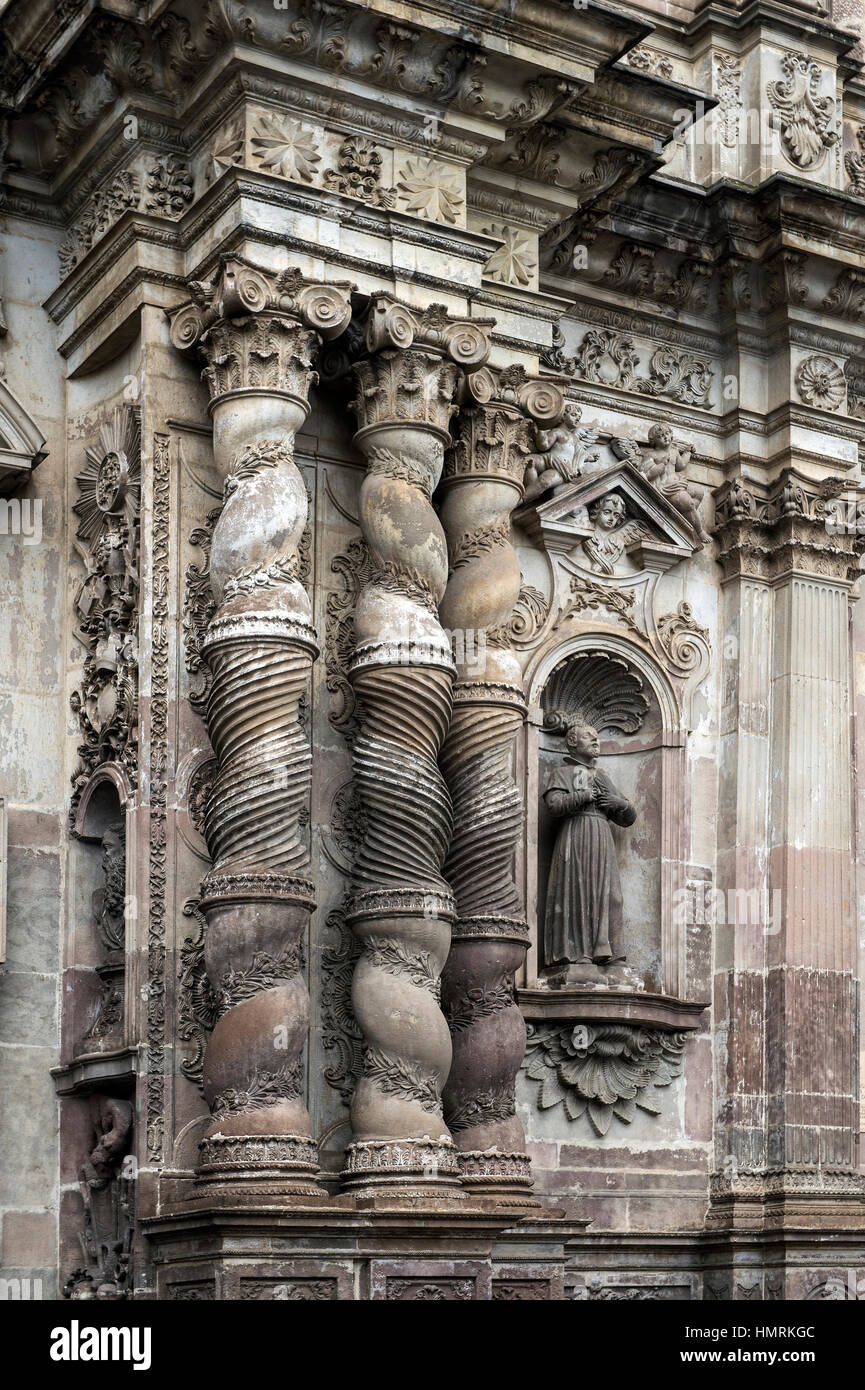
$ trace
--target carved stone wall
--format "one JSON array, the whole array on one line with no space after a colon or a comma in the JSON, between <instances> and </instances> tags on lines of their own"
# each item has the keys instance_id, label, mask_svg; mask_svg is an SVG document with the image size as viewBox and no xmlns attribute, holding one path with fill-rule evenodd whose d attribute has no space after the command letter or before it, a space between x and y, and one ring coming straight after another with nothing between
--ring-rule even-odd
<instances>
[{"instance_id":1,"label":"carved stone wall","mask_svg":"<svg viewBox=\"0 0 865 1390\"><path fill-rule=\"evenodd\" d=\"M859 1095L861 937L860 570L865 412L865 91L848 5L748 6L642 3L584 9L538 0L530 16L465 0L452 33L436 8L312 2L99 7L14 2L1 15L3 245L0 302L0 793L8 811L7 946L0 982L7 1173L0 1183L3 1275L42 1277L47 1292L199 1300L477 1300L821 1297L863 1226ZM543 950L555 827L545 792L575 723L599 733L591 795L604 821L604 881L621 887L624 961L548 961ZM250 1257L234 1266L225 1209L240 1210ZM317 1259L301 1211L312 1201L332 1254Z\"/></svg>"}]
</instances>

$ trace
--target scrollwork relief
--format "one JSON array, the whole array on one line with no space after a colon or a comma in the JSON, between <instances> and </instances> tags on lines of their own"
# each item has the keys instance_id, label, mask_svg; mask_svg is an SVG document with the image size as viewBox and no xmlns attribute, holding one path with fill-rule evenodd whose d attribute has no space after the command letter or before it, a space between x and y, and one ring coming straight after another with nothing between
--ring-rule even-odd
<instances>
[{"instance_id":1,"label":"scrollwork relief","mask_svg":"<svg viewBox=\"0 0 865 1390\"><path fill-rule=\"evenodd\" d=\"M788 51L781 60L782 78L768 84L767 93L772 110L772 123L779 136L783 150L790 162L800 169L812 169L820 163L826 151L838 142L839 137L835 128L837 103L832 96L818 94L825 73L818 62L806 54Z\"/></svg>"}]
</instances>

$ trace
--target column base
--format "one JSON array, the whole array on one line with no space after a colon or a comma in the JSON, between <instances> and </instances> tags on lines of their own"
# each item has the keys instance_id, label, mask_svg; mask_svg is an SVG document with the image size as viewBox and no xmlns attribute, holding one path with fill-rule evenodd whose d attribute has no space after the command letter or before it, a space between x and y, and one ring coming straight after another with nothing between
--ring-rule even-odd
<instances>
[{"instance_id":1,"label":"column base","mask_svg":"<svg viewBox=\"0 0 865 1390\"><path fill-rule=\"evenodd\" d=\"M783 1168L750 1170L740 1170L731 1178L717 1173L711 1180L707 1229L712 1230L766 1230L788 1228L832 1231L865 1228L865 1177L856 1169L790 1165Z\"/></svg>"},{"instance_id":2,"label":"column base","mask_svg":"<svg viewBox=\"0 0 865 1390\"><path fill-rule=\"evenodd\" d=\"M562 1220L560 1212L523 1213L486 1203L418 1202L412 1210L393 1202L344 1196L321 1205L270 1200L246 1206L202 1203L195 1209L177 1203L141 1223L148 1250L148 1268L140 1268L134 1298L191 1301L442 1301L553 1300L562 1298L567 1245L586 1223Z\"/></svg>"},{"instance_id":3,"label":"column base","mask_svg":"<svg viewBox=\"0 0 865 1390\"><path fill-rule=\"evenodd\" d=\"M344 1190L358 1197L382 1196L395 1198L464 1199L466 1195L461 1183L456 1150L450 1141L434 1141L426 1137L397 1140L355 1141L346 1149L347 1165L341 1174Z\"/></svg>"},{"instance_id":4,"label":"column base","mask_svg":"<svg viewBox=\"0 0 865 1390\"><path fill-rule=\"evenodd\" d=\"M458 1152L458 1166L461 1182L467 1189L472 1199L488 1198L500 1205L536 1209L541 1207L541 1202L532 1194L533 1182L530 1157L526 1154L489 1149L484 1151L470 1150Z\"/></svg>"},{"instance_id":5,"label":"column base","mask_svg":"<svg viewBox=\"0 0 865 1390\"><path fill-rule=\"evenodd\" d=\"M260 1135L241 1136L215 1135L203 1139L199 1146L200 1159L195 1183L211 1188L216 1184L224 1191L277 1191L282 1194L324 1198L326 1193L316 1180L320 1169L316 1142L307 1136L289 1134L276 1136Z\"/></svg>"}]
</instances>

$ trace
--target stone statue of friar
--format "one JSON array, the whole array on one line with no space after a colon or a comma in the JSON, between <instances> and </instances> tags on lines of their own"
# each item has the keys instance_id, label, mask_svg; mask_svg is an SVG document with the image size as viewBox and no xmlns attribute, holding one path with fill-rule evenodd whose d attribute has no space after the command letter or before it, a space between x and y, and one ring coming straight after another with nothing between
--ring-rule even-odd
<instances>
[{"instance_id":1,"label":"stone statue of friar","mask_svg":"<svg viewBox=\"0 0 865 1390\"><path fill-rule=\"evenodd\" d=\"M598 730L582 722L572 722L567 730L567 752L562 763L549 774L543 797L551 815L560 820L548 882L544 936L544 958L546 966L567 965L567 982L586 983L606 978L609 983L627 982L631 973L625 969L622 889L610 823L629 827L636 819L636 809L617 790L608 776L596 767L600 750Z\"/></svg>"}]
</instances>

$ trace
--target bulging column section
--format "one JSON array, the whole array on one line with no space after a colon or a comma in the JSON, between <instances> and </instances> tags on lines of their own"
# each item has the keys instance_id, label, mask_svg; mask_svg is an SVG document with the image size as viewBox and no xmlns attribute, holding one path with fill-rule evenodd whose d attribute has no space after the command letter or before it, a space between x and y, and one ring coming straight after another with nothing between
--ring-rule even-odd
<instances>
[{"instance_id":1,"label":"bulging column section","mask_svg":"<svg viewBox=\"0 0 865 1390\"><path fill-rule=\"evenodd\" d=\"M367 828L353 867L351 925L363 948L353 976L352 1003L364 1040L364 1065L351 1108L353 1134L344 1179L348 1187L369 1194L461 1196L455 1150L443 1118L441 1094L451 1063L451 1039L440 1005L440 975L449 950L455 902L441 870L452 832L451 802L437 759L451 716L454 669L450 645L437 614L447 581L447 547L431 498L440 478L463 367L481 365L488 352L486 336L475 324L453 322L438 305L421 313L380 295L369 306L365 356L355 364L357 444L368 464L360 495L360 523L374 568L359 597L355 615L356 647L349 673L363 713L353 752L353 768Z\"/></svg>"},{"instance_id":2,"label":"bulging column section","mask_svg":"<svg viewBox=\"0 0 865 1390\"><path fill-rule=\"evenodd\" d=\"M275 276L234 258L223 262L213 284L194 287L195 301L175 312L171 328L175 345L203 356L210 399L215 460L224 480L224 504L213 533L210 572L215 607L203 644L210 677L206 721L218 768L205 809L205 832L213 863L201 886L201 906L207 922L205 966L219 1013L204 1058L204 1092L213 1117L200 1146L199 1178L249 1188L278 1178L280 1193L315 1193L318 1158L303 1093L302 1055L309 1028L309 999L304 974L304 939L315 900L299 819L310 790L311 754L297 711L318 649L309 598L299 578L298 548L307 518L307 494L293 455L295 434L308 413L308 388L315 379L311 357L319 339L340 333L350 318L347 288L307 284L295 271Z\"/></svg>"},{"instance_id":3,"label":"bulging column section","mask_svg":"<svg viewBox=\"0 0 865 1390\"><path fill-rule=\"evenodd\" d=\"M466 405L460 412L456 444L446 460L442 517L449 547L450 573L440 612L443 624L452 636L456 667L453 715L440 758L453 806L453 836L443 870L456 899L457 915L450 954L442 977L444 1009L452 1037L453 1063L444 1094L445 1116L456 1144L461 1178L474 1194L523 1203L530 1201L531 1167L515 1105L515 1079L525 1052L526 1030L515 996L515 973L524 960L529 935L514 877L514 854L522 823L522 799L512 772L513 745L527 713L520 666L507 631L521 587L520 565L511 538L511 513L521 500L528 448L528 420L550 425L562 414L563 398L556 386L530 380L520 366L496 372L486 367L467 378Z\"/></svg>"}]
</instances>

